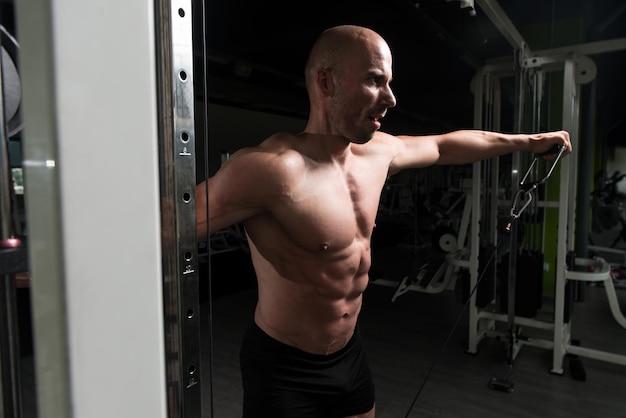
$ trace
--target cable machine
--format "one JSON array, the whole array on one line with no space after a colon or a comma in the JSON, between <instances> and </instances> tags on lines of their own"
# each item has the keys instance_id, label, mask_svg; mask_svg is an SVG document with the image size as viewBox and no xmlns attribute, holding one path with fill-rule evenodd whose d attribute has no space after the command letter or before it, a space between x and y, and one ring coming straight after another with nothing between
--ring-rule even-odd
<instances>
[{"instance_id":1,"label":"cable machine","mask_svg":"<svg viewBox=\"0 0 626 418\"><path fill-rule=\"evenodd\" d=\"M494 1L482 0L477 2L516 49L514 59L492 60L478 72L474 81L475 107L475 128L500 130L500 81L507 77L515 77L514 129L520 132L525 121L531 121L531 129L537 130L540 114L542 84L548 72L563 72L562 128L569 132L573 148L572 154L560 162L559 196L557 201L536 201L536 208L558 208L558 229L555 283L554 312L552 318L532 315L524 316L516 314L515 305L516 255L518 243L517 230L514 223L511 233L506 291L506 313L502 313L495 298L487 303L478 303L476 295L472 295L469 312L468 353L476 353L481 340L489 336L506 342L509 367L524 344L553 350L553 361L551 372L562 375L564 355L573 354L626 365L626 356L583 347L573 343L571 337L572 296L571 289L575 282L603 282L614 318L619 324L626 327L626 320L620 310L610 276L609 265L601 258L576 257L575 251L577 174L580 102L580 86L593 80L596 73L595 65L587 55L626 49L626 38L535 52L530 51L523 39ZM496 242L500 225L496 224L499 207L510 207L512 201L499 199L497 178L499 158L484 170L480 163L475 163L474 196L472 223L473 245L480 245L480 239ZM514 196L520 184L520 173L524 171L522 156L518 152L512 156L510 177L511 196ZM496 380L495 386L511 392L514 386L506 378ZM477 285L478 268L470 268L470 289ZM490 226L488 230L480 226L479 218L484 212L489 216ZM537 336L522 336L520 332L522 326L537 332ZM488 202L482 202L478 198L485 189ZM478 266L478 255L473 250L474 264ZM525 88L525 80L531 80L530 89ZM589 173L583 173L583 177L591 177ZM528 107L527 98L533 100Z\"/></svg>"}]
</instances>

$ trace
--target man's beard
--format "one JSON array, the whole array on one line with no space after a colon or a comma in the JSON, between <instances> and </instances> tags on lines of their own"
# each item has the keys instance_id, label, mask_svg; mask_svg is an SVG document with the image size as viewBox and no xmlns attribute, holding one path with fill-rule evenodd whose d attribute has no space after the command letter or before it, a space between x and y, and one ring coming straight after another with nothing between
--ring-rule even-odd
<instances>
[{"instance_id":1,"label":"man's beard","mask_svg":"<svg viewBox=\"0 0 626 418\"><path fill-rule=\"evenodd\" d=\"M351 142L361 144L368 142L374 137L375 130L367 130L363 128L362 120L364 120L360 114L351 114L349 107L344 105L345 101L337 100L331 105L330 114L330 122L333 129L336 129L338 134L343 136Z\"/></svg>"}]
</instances>

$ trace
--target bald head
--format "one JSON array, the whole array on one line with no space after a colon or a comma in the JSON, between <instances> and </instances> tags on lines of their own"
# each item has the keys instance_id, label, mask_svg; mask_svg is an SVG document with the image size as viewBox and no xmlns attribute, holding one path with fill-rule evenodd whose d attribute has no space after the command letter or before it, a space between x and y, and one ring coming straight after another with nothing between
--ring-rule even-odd
<instances>
[{"instance_id":1,"label":"bald head","mask_svg":"<svg viewBox=\"0 0 626 418\"><path fill-rule=\"evenodd\" d=\"M321 68L332 69L338 73L342 73L350 59L359 53L366 53L371 52L373 48L382 48L388 50L388 47L385 41L379 34L372 30L364 27L352 25L343 25L330 28L324 31L318 38L311 49L305 68L305 80L308 89L311 83L315 78L316 71Z\"/></svg>"},{"instance_id":2,"label":"bald head","mask_svg":"<svg viewBox=\"0 0 626 418\"><path fill-rule=\"evenodd\" d=\"M305 131L311 133L329 134L342 137L353 143L364 143L372 139L388 109L396 105L396 100L390 86L392 78L392 56L389 46L379 34L368 28L351 25L344 25L328 29L322 33L312 47L305 69L306 86L310 104L310 112Z\"/></svg>"}]
</instances>

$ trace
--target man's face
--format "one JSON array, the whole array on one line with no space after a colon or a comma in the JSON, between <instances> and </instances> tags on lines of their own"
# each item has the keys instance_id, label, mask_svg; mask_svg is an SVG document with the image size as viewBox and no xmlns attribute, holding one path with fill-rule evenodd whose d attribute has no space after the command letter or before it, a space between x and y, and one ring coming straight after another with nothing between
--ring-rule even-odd
<instances>
[{"instance_id":1,"label":"man's face","mask_svg":"<svg viewBox=\"0 0 626 418\"><path fill-rule=\"evenodd\" d=\"M361 49L353 56L348 57L343 73L336 75L335 80L336 89L330 105L330 121L333 128L339 134L356 143L364 143L370 140L374 134L381 126L380 120L384 117L388 108L395 106L396 100L390 87L392 76L391 66L392 62L391 54L386 44L382 43L371 46L367 49Z\"/></svg>"}]
</instances>

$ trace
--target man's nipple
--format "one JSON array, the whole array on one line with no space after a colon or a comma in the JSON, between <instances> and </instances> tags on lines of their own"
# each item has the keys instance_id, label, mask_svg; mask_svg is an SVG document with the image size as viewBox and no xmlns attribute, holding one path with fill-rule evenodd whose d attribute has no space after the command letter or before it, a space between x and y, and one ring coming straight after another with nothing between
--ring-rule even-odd
<instances>
[{"instance_id":1,"label":"man's nipple","mask_svg":"<svg viewBox=\"0 0 626 418\"><path fill-rule=\"evenodd\" d=\"M330 247L329 243L322 243L319 247L320 250L323 251L328 251L329 247Z\"/></svg>"}]
</instances>

